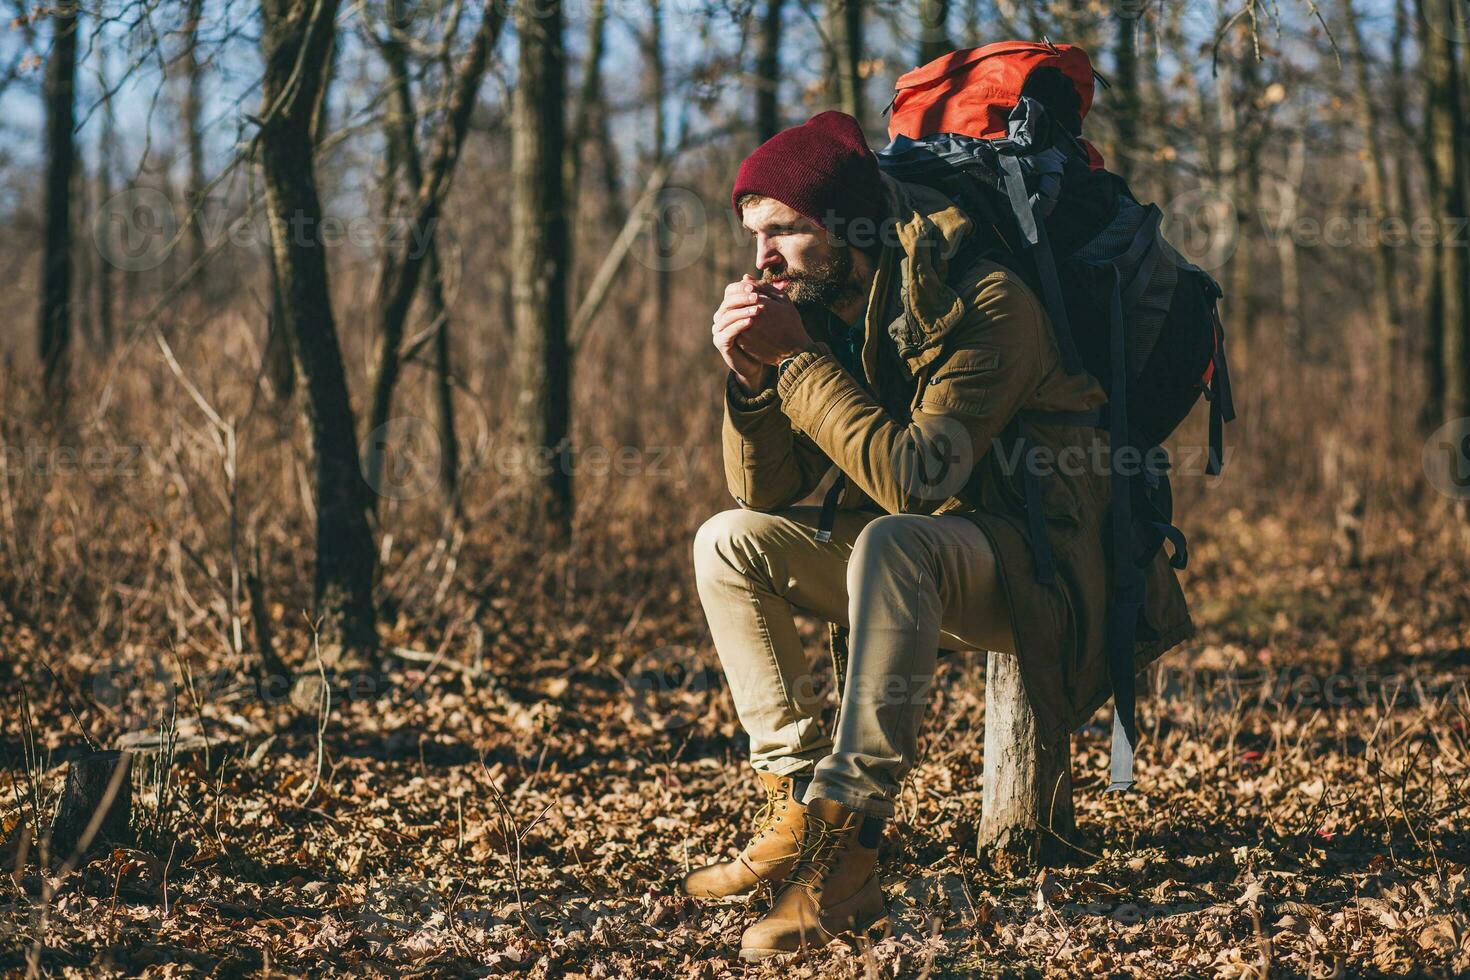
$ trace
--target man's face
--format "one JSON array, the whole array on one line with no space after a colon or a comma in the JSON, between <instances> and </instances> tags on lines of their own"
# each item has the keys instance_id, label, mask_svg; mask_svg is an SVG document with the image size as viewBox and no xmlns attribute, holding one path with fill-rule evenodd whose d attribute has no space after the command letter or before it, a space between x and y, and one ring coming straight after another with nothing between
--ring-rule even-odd
<instances>
[{"instance_id":1,"label":"man's face","mask_svg":"<svg viewBox=\"0 0 1470 980\"><path fill-rule=\"evenodd\" d=\"M799 306L826 307L843 298L855 287L850 246L833 243L824 228L783 203L771 198L759 198L746 204L741 210L742 224L752 234L756 249L756 264L764 281L774 284Z\"/></svg>"}]
</instances>

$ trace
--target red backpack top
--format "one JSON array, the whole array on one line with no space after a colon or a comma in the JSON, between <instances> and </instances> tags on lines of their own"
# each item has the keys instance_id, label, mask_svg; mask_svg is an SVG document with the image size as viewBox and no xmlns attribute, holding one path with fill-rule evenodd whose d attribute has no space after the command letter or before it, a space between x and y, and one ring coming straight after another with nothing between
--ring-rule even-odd
<instances>
[{"instance_id":1,"label":"red backpack top","mask_svg":"<svg viewBox=\"0 0 1470 980\"><path fill-rule=\"evenodd\" d=\"M1093 102L1095 75L1087 52L1075 45L1020 41L1005 41L950 53L899 77L889 116L889 139L902 135L916 139L936 133L954 133L989 140L1008 136L1008 119L1033 72L1041 68L1056 68L1071 82L1080 101L1079 122L1086 116ZM1103 167L1103 157L1083 139L1092 169Z\"/></svg>"}]
</instances>

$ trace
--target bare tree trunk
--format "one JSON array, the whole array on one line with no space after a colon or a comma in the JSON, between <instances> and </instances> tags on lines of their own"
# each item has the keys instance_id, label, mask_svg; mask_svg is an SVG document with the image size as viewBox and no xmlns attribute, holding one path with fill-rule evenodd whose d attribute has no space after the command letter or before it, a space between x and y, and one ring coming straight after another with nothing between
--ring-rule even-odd
<instances>
[{"instance_id":1,"label":"bare tree trunk","mask_svg":"<svg viewBox=\"0 0 1470 980\"><path fill-rule=\"evenodd\" d=\"M1429 321L1430 339L1427 361L1430 378L1425 424L1432 428L1444 419L1470 415L1470 263L1470 252L1460 243L1448 243L1442 234L1436 242L1432 295L1437 301ZM1426 163L1431 174L1434 214L1448 227L1463 227L1466 216L1466 163L1456 46L1441 31L1423 30L1426 81ZM1453 24L1453 0L1420 0L1422 22Z\"/></svg>"},{"instance_id":2,"label":"bare tree trunk","mask_svg":"<svg viewBox=\"0 0 1470 980\"><path fill-rule=\"evenodd\" d=\"M1414 81L1407 65L1406 49L1412 33L1412 21L1407 0L1394 0L1394 27L1390 49L1390 103L1396 137L1389 141L1394 150L1395 172L1392 187L1391 214L1408 219L1412 198L1410 179L1411 167L1417 160L1415 149L1415 125L1409 114L1409 90Z\"/></svg>"},{"instance_id":3,"label":"bare tree trunk","mask_svg":"<svg viewBox=\"0 0 1470 980\"><path fill-rule=\"evenodd\" d=\"M780 51L784 0L767 0L765 12L761 23L761 31L755 71L757 140L762 143L774 136L781 128L779 95L780 91Z\"/></svg>"},{"instance_id":4,"label":"bare tree trunk","mask_svg":"<svg viewBox=\"0 0 1470 980\"><path fill-rule=\"evenodd\" d=\"M667 114L666 110L667 84L664 45L664 13L662 0L650 0L650 34L648 54L650 96L654 112L653 143L650 166L657 167L662 164L668 149ZM654 278L654 305L653 322L661 325L668 321L671 277L661 263L657 263L650 271ZM670 239L668 222L664 219L660 208L654 212L660 216L654 223L655 253L660 259L669 254ZM646 352L652 361L650 375L657 383L664 354L660 345L647 345Z\"/></svg>"},{"instance_id":5,"label":"bare tree trunk","mask_svg":"<svg viewBox=\"0 0 1470 980\"><path fill-rule=\"evenodd\" d=\"M1221 188L1234 209L1237 228L1237 243L1229 261L1229 289L1225 314L1232 322L1238 359L1249 359L1256 308L1253 290L1253 271L1254 257L1250 231L1256 211L1257 165L1254 142L1241 118L1240 106L1249 104L1254 95L1256 76L1255 53L1247 38L1241 36L1245 29L1237 27L1237 36L1223 43L1216 84L1217 111L1220 125L1218 164Z\"/></svg>"},{"instance_id":6,"label":"bare tree trunk","mask_svg":"<svg viewBox=\"0 0 1470 980\"><path fill-rule=\"evenodd\" d=\"M865 120L861 63L864 51L863 26L863 0L827 0L828 31L833 45L834 65L834 90L837 96L838 108L855 117L865 129Z\"/></svg>"},{"instance_id":7,"label":"bare tree trunk","mask_svg":"<svg viewBox=\"0 0 1470 980\"><path fill-rule=\"evenodd\" d=\"M434 339L433 394L441 446L440 463L440 487L446 501L457 516L461 504L458 485L459 459L457 431L453 395L451 324L443 287L442 269L436 240L431 239L426 297L426 313L431 323L438 324Z\"/></svg>"},{"instance_id":8,"label":"bare tree trunk","mask_svg":"<svg viewBox=\"0 0 1470 980\"><path fill-rule=\"evenodd\" d=\"M130 846L134 839L131 823L132 787L129 771L132 759L129 753L114 751L97 751L69 762L64 787L54 820L50 843L51 859L53 869L97 848L112 845Z\"/></svg>"},{"instance_id":9,"label":"bare tree trunk","mask_svg":"<svg viewBox=\"0 0 1470 980\"><path fill-rule=\"evenodd\" d=\"M387 90L385 125L385 165L383 178L382 205L386 223L401 218L402 185L405 178L416 191L422 179L416 153L416 109L412 97L407 59L407 33L410 23L403 0L387 0L385 7L386 35L378 44L387 67ZM402 289L404 257L386 241L381 248L375 305L378 315L375 357L368 414L365 467L369 486L381 486L387 423L400 366L400 351L406 320L412 304L413 289ZM411 238L423 229L410 228Z\"/></svg>"},{"instance_id":10,"label":"bare tree trunk","mask_svg":"<svg viewBox=\"0 0 1470 980\"><path fill-rule=\"evenodd\" d=\"M997 870L1011 872L1065 859L1076 836L1070 772L1070 743L1065 737L1049 749L1041 745L1032 708L1025 691L1016 656L992 652L988 654L986 690L982 819L977 842L980 854Z\"/></svg>"},{"instance_id":11,"label":"bare tree trunk","mask_svg":"<svg viewBox=\"0 0 1470 980\"><path fill-rule=\"evenodd\" d=\"M377 435L389 421L394 390L401 368L404 330L424 263L435 250L433 243L441 205L468 130L468 124L492 47L503 23L500 4L492 0L485 7L482 23L460 68L447 83L451 91L447 115L439 130L435 154L426 168L421 162L414 131L417 115L409 85L408 69L402 35L407 23L401 5L390 3L390 37L381 45L390 73L390 117L393 121L389 142L392 148L385 199L396 198L397 172L401 168L411 189L410 242L427 235L429 244L423 248L383 249L377 290L378 346L367 430ZM370 486L380 486L383 465L382 440L375 435L369 441L367 475Z\"/></svg>"},{"instance_id":12,"label":"bare tree trunk","mask_svg":"<svg viewBox=\"0 0 1470 980\"><path fill-rule=\"evenodd\" d=\"M1222 53L1222 60L1217 69L1215 80L1216 110L1220 136L1217 147L1216 170L1221 192L1226 196L1239 219L1241 208L1239 187L1241 182L1240 139L1240 126L1237 113L1237 99L1235 83L1234 48L1229 45L1229 50ZM1244 297L1233 295L1226 302L1227 317L1243 301ZM1237 247L1233 260L1239 261L1239 248ZM1234 318L1238 329L1238 318Z\"/></svg>"},{"instance_id":13,"label":"bare tree trunk","mask_svg":"<svg viewBox=\"0 0 1470 980\"><path fill-rule=\"evenodd\" d=\"M1280 266L1282 305L1286 326L1287 348L1300 357L1304 352L1303 320L1301 305L1301 292L1297 246L1293 231L1299 212L1299 196L1305 168L1304 125L1294 138L1289 151L1285 177L1274 181L1277 194L1276 219L1279 230L1276 235L1277 252Z\"/></svg>"},{"instance_id":14,"label":"bare tree trunk","mask_svg":"<svg viewBox=\"0 0 1470 980\"><path fill-rule=\"evenodd\" d=\"M575 112L568 134L566 161L566 184L568 196L568 226L575 224L572 217L577 211L582 169L582 156L594 127L594 110L598 108L602 83L602 61L605 48L606 22L606 0L591 0L587 39L587 52Z\"/></svg>"},{"instance_id":15,"label":"bare tree trunk","mask_svg":"<svg viewBox=\"0 0 1470 980\"><path fill-rule=\"evenodd\" d=\"M563 16L560 0L545 0L532 11L525 5L515 7L520 44L513 112L511 250L515 345L515 378L518 388L516 419L519 439L532 455L536 484L526 513L532 528L545 525L564 538L569 535L573 503L570 464L570 361L567 337L568 302L567 277L568 242L562 164L564 149L564 91Z\"/></svg>"},{"instance_id":16,"label":"bare tree trunk","mask_svg":"<svg viewBox=\"0 0 1470 980\"><path fill-rule=\"evenodd\" d=\"M1248 360L1248 348L1256 333L1256 326L1261 307L1256 276L1258 261L1255 232L1258 220L1261 179L1261 150L1269 123L1267 115L1252 108L1237 131L1241 143L1237 189L1238 243L1231 267L1232 293L1236 298L1236 323L1241 347L1247 349L1243 364ZM1259 62L1252 47L1248 45L1241 62L1241 106L1253 107L1261 90Z\"/></svg>"},{"instance_id":17,"label":"bare tree trunk","mask_svg":"<svg viewBox=\"0 0 1470 980\"><path fill-rule=\"evenodd\" d=\"M1418 420L1420 429L1426 434L1439 426L1445 417L1445 371L1443 361L1443 281L1438 244L1420 250L1419 279L1423 282L1421 320L1424 326L1420 347L1420 356L1424 379L1424 393ZM1433 79L1433 31L1429 26L1427 7L1438 0L1416 0L1417 43L1421 56L1418 64L1420 85L1414 87L1423 90L1423 127L1416 127L1405 106L1401 106L1404 134L1415 138L1423 167L1429 207L1435 214L1442 198L1441 175L1435 156L1435 142L1432 137L1433 128L1437 125L1436 90L1441 88Z\"/></svg>"},{"instance_id":18,"label":"bare tree trunk","mask_svg":"<svg viewBox=\"0 0 1470 980\"><path fill-rule=\"evenodd\" d=\"M1409 118L1408 97L1411 76L1407 66L1406 49L1411 33L1411 20L1407 0L1394 0L1394 29L1390 48L1391 102L1395 136L1388 141L1393 153L1394 171L1391 186L1390 214L1406 222L1410 217L1413 198L1411 187L1412 168L1420 159L1414 125ZM1398 304L1400 331L1400 359L1403 364L1412 363L1417 351L1412 349L1404 330L1409 320L1409 311L1417 308L1423 297L1418 292L1418 276L1413 276L1409 282L1396 283L1403 291Z\"/></svg>"},{"instance_id":19,"label":"bare tree trunk","mask_svg":"<svg viewBox=\"0 0 1470 980\"><path fill-rule=\"evenodd\" d=\"M1400 321L1397 302L1394 251L1382 235L1386 219L1390 213L1383 147L1378 127L1378 111L1374 104L1366 57L1353 0L1341 0L1345 40L1353 70L1355 108L1367 155L1366 178L1370 209L1376 230L1374 244L1375 308L1380 338L1387 417L1391 420L1397 418L1396 368L1398 356Z\"/></svg>"},{"instance_id":20,"label":"bare tree trunk","mask_svg":"<svg viewBox=\"0 0 1470 980\"><path fill-rule=\"evenodd\" d=\"M610 109L605 97L599 95L598 110L594 115L596 139L600 154L601 177L604 193L603 206L607 207L608 227L620 228L626 219L626 209L623 202L623 188L620 156L611 138L608 121Z\"/></svg>"},{"instance_id":21,"label":"bare tree trunk","mask_svg":"<svg viewBox=\"0 0 1470 980\"><path fill-rule=\"evenodd\" d=\"M921 37L918 52L919 65L925 64L947 53L953 46L948 34L949 0L920 0Z\"/></svg>"},{"instance_id":22,"label":"bare tree trunk","mask_svg":"<svg viewBox=\"0 0 1470 980\"><path fill-rule=\"evenodd\" d=\"M396 215L401 204L403 173L410 164L410 157L415 151L415 132L417 117L410 86L407 47L410 19L405 9L404 0L386 0L384 14L386 35L377 42L387 68L386 114L384 118L385 162L382 191L384 218L391 221Z\"/></svg>"},{"instance_id":23,"label":"bare tree trunk","mask_svg":"<svg viewBox=\"0 0 1470 980\"><path fill-rule=\"evenodd\" d=\"M94 215L100 212L113 195L113 182L114 148L116 144L116 113L110 96L102 106L102 120L97 147L98 160L96 186L97 205L93 210ZM115 325L114 318L114 267L105 254L99 254L96 266L95 297L99 343L105 352L112 348ZM106 50L97 53L97 77L99 89L106 94L110 89Z\"/></svg>"},{"instance_id":24,"label":"bare tree trunk","mask_svg":"<svg viewBox=\"0 0 1470 980\"><path fill-rule=\"evenodd\" d=\"M330 95L338 68L338 43L334 32L328 47L322 72L322 80L317 93L311 115L310 136L313 145L320 157L325 139L330 133L331 129L330 104Z\"/></svg>"},{"instance_id":25,"label":"bare tree trunk","mask_svg":"<svg viewBox=\"0 0 1470 980\"><path fill-rule=\"evenodd\" d=\"M266 375L270 382L276 404L285 405L293 399L296 386L296 375L290 341L284 321L284 309L279 280L273 256L268 256L267 269L268 273L269 307L267 317L267 334L263 354Z\"/></svg>"},{"instance_id":26,"label":"bare tree trunk","mask_svg":"<svg viewBox=\"0 0 1470 980\"><path fill-rule=\"evenodd\" d=\"M1114 17L1116 29L1114 56L1115 61L1111 99L1113 110L1116 144L1108 162L1109 168L1126 179L1137 177L1134 156L1138 151L1139 88L1137 64L1137 39L1140 19L1120 7Z\"/></svg>"},{"instance_id":27,"label":"bare tree trunk","mask_svg":"<svg viewBox=\"0 0 1470 980\"><path fill-rule=\"evenodd\" d=\"M72 0L63 0L52 15L53 45L47 65L44 84L44 99L46 107L45 232L38 339L44 387L53 407L60 407L66 399L72 326L71 293L73 269L72 258L71 195L75 153L73 135L75 112L74 100L77 53L78 7Z\"/></svg>"},{"instance_id":28,"label":"bare tree trunk","mask_svg":"<svg viewBox=\"0 0 1470 980\"><path fill-rule=\"evenodd\" d=\"M293 400L296 389L296 369L290 336L284 321L284 300L274 260L268 263L270 300L267 318L267 333L263 357L274 400L278 406L285 406ZM313 146L319 150L329 124L327 107L336 64L336 41L334 36L330 45L320 87L311 111L310 138Z\"/></svg>"},{"instance_id":29,"label":"bare tree trunk","mask_svg":"<svg viewBox=\"0 0 1470 980\"><path fill-rule=\"evenodd\" d=\"M1171 93L1166 92L1160 63L1166 50L1175 49L1172 23L1164 12L1151 21L1150 46L1154 49L1147 52L1143 58L1144 81L1141 112L1148 125L1145 137L1152 148L1159 151L1174 147L1175 138L1170 126ZM1174 172L1170 159L1155 157L1150 172L1154 182L1150 198L1164 202L1173 201L1175 193Z\"/></svg>"},{"instance_id":30,"label":"bare tree trunk","mask_svg":"<svg viewBox=\"0 0 1470 980\"><path fill-rule=\"evenodd\" d=\"M84 341L84 348L98 343L92 298L92 292L99 256L96 250L82 246L73 251L73 284L71 291L73 330ZM85 154L78 151L74 160L71 178L71 241L81 244L90 242L89 223L89 179Z\"/></svg>"},{"instance_id":31,"label":"bare tree trunk","mask_svg":"<svg viewBox=\"0 0 1470 980\"><path fill-rule=\"evenodd\" d=\"M198 56L198 35L205 0L188 0L183 31L185 50L183 58L185 74L185 90L181 112L185 133L188 162L188 182L186 197L189 215L190 266L204 255L206 250L204 215L204 197L206 182L204 173L202 123L202 90L203 72ZM201 288L206 284L205 270L200 270L195 281Z\"/></svg>"},{"instance_id":32,"label":"bare tree trunk","mask_svg":"<svg viewBox=\"0 0 1470 980\"><path fill-rule=\"evenodd\" d=\"M262 0L264 71L259 147L275 265L282 305L281 321L289 338L306 403L315 467L314 493L317 516L315 595L319 634L324 644L359 653L377 648L372 591L376 559L368 517L369 493L360 468L354 420L330 301L324 248L319 235L322 212L314 174L314 121L329 51L333 43L338 0Z\"/></svg>"}]
</instances>

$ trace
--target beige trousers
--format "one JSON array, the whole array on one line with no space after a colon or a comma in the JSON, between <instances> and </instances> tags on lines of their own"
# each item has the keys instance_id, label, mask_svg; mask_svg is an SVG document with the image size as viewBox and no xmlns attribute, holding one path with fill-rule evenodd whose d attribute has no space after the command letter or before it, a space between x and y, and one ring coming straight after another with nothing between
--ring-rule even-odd
<instances>
[{"instance_id":1,"label":"beige trousers","mask_svg":"<svg viewBox=\"0 0 1470 980\"><path fill-rule=\"evenodd\" d=\"M807 798L824 797L865 812L891 817L901 778L914 766L919 724L929 700L940 647L1014 652L1015 644L994 555L985 534L962 517L838 512L830 542L815 541L818 507L797 507L770 513L747 510L724 511L703 524L695 537L694 556L698 590L739 719L749 737L752 766L779 775L811 773ZM850 627L849 662L836 732L829 736L819 725L820 696L792 615L798 610Z\"/></svg>"}]
</instances>

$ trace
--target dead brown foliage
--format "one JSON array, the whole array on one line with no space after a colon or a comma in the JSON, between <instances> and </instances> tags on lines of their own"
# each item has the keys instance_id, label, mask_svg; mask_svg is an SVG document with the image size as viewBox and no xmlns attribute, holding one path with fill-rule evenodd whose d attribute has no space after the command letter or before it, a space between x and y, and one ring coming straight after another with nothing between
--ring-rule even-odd
<instances>
[{"instance_id":1,"label":"dead brown foliage","mask_svg":"<svg viewBox=\"0 0 1470 980\"><path fill-rule=\"evenodd\" d=\"M760 902L709 907L673 895L683 869L729 850L753 807L736 720L716 678L686 558L695 527L727 502L715 453L718 379L699 329L652 353L605 335L591 362L608 367L609 384L580 387L583 443L640 450L640 473L584 474L574 545L546 550L502 511L507 478L491 462L505 399L477 368L462 389L471 459L464 524L446 528L433 494L383 507L385 645L429 653L323 705L262 696L252 679L262 616L280 657L296 670L315 669L304 613L310 586L302 440L291 413L251 399L252 334L222 322L208 342L176 343L200 393L240 429L237 553L244 568L258 551L266 610L231 585L231 506L219 448L155 351L138 349L108 395L114 407L63 432L39 426L30 393L12 374L0 378L6 444L110 448L110 464L87 472L11 470L0 486L5 785L0 799L7 833L28 816L29 770L45 806L71 749L142 727L207 735L210 750L179 755L166 793L137 788L149 829L135 849L103 852L60 881L30 861L0 881L0 970L82 974L718 975L750 972L733 955ZM874 943L839 946L778 970L783 975L1339 975L1348 971L1450 975L1470 970L1465 782L1470 755L1465 666L1470 656L1465 532L1448 503L1420 485L1417 440L1383 425L1367 397L1343 401L1337 370L1283 361L1263 338L1243 379L1231 468L1217 487L1182 479L1179 510L1194 547L1186 583L1201 635L1165 660L1141 709L1145 735L1137 793L1104 798L1105 723L1074 735L1078 822L1088 840L1072 864L1023 879L995 878L972 858L982 785L983 659L962 653L948 665L925 738L924 760L905 787L884 851L890 932ZM1344 483L1366 496L1358 563L1347 563L1333 537ZM401 412L423 416L410 385ZM41 756L26 763L27 724Z\"/></svg>"}]
</instances>

